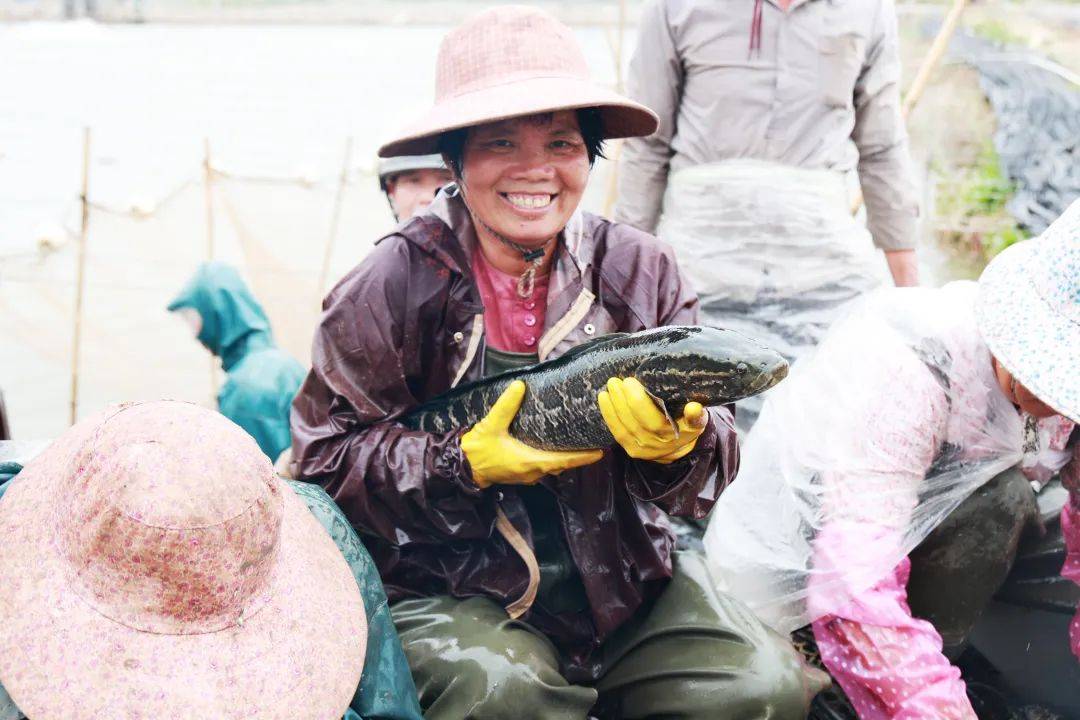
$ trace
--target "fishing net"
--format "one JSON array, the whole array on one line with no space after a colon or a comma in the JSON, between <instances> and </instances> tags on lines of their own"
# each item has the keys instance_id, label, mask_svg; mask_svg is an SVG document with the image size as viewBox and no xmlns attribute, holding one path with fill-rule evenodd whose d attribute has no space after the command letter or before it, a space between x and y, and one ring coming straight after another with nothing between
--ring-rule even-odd
<instances>
[{"instance_id":1,"label":"fishing net","mask_svg":"<svg viewBox=\"0 0 1080 720\"><path fill-rule=\"evenodd\" d=\"M113 402L170 397L212 406L223 379L217 364L165 306L202 262L212 259L233 263L267 312L278 345L306 365L324 293L365 256L375 240L395 225L374 173L378 144L431 104L437 47L448 26L113 25L80 23L19 23L6 28L0 50L0 75L8 105L20 111L0 114L0 379L14 439L55 438L69 425L84 144L83 126L90 127L85 287L78 363L77 416L84 416ZM615 85L614 27L596 26L577 30L597 82ZM601 211L611 188L608 161L599 162L582 207Z\"/></svg>"},{"instance_id":2,"label":"fishing net","mask_svg":"<svg viewBox=\"0 0 1080 720\"><path fill-rule=\"evenodd\" d=\"M796 363L789 378L770 393L759 420L744 445L739 475L715 508L703 542L725 586L780 632L788 633L851 603L860 593L886 575L977 487L1023 460L1025 443L1033 462L1059 467L1065 454L1050 449L1049 434L1062 431L1053 420L1026 424L997 387L988 351L980 339L972 313L977 285L958 281L939 289L882 289L870 295L834 326L815 351Z\"/></svg>"},{"instance_id":3,"label":"fishing net","mask_svg":"<svg viewBox=\"0 0 1080 720\"><path fill-rule=\"evenodd\" d=\"M240 176L220 164L207 175L199 166L199 153L194 147L186 171L172 175L173 186L146 193L143 175L122 161L113 161L116 180L96 171L88 216L79 351L77 409L80 416L113 402L170 397L216 407L215 396L223 380L219 365L197 342L184 324L164 309L200 263L212 258L235 265L268 314L277 343L303 363L307 362L324 292L365 254L379 234L393 228L393 220L371 172L357 163L351 166L341 190L332 161L321 177ZM68 205L53 236L35 240L31 232L25 251L5 256L0 288L4 352L0 367L4 377L19 379L4 385L15 438L47 438L61 433L70 414L80 211L77 200ZM332 209L340 191L342 207L325 277L321 268L330 242ZM97 131L95 159L105 156L105 131Z\"/></svg>"}]
</instances>

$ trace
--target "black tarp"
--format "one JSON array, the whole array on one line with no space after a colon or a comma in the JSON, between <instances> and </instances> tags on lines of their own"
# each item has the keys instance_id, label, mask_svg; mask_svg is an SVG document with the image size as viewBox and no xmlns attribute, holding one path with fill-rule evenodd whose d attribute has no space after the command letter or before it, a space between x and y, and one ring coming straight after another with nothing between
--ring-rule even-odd
<instances>
[{"instance_id":1,"label":"black tarp","mask_svg":"<svg viewBox=\"0 0 1080 720\"><path fill-rule=\"evenodd\" d=\"M979 74L981 86L993 109L997 122L997 129L993 139L1003 172L1017 189L1015 193L1005 207L1023 230L1032 235L1039 234L1080 195L1080 89L1069 72L1030 50L1009 48L973 36L957 36L952 47L953 56L975 67Z\"/></svg>"}]
</instances>

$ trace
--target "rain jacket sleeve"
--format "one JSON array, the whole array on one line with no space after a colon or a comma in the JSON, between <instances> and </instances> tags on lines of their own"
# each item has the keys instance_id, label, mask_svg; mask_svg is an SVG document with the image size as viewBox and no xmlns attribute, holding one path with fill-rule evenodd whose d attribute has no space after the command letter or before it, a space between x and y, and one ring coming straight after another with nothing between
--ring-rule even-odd
<instances>
[{"instance_id":1,"label":"rain jacket sleeve","mask_svg":"<svg viewBox=\"0 0 1080 720\"><path fill-rule=\"evenodd\" d=\"M0 684L0 720L24 720L25 716L21 712L3 686ZM0 498L1 500L6 490L10 487L12 480L23 468L19 463L0 463Z\"/></svg>"},{"instance_id":2,"label":"rain jacket sleeve","mask_svg":"<svg viewBox=\"0 0 1080 720\"><path fill-rule=\"evenodd\" d=\"M628 460L629 466L625 475L628 491L637 499L653 503L670 515L702 519L708 514L720 494L736 475L739 464L739 445L734 426L734 405L708 408L710 422L692 451L679 461L666 465L640 460ZM658 259L660 263L657 273L662 291L658 299L658 326L699 324L699 299L679 270L672 251L666 246ZM671 411L681 413L682 407Z\"/></svg>"},{"instance_id":3,"label":"rain jacket sleeve","mask_svg":"<svg viewBox=\"0 0 1080 720\"><path fill-rule=\"evenodd\" d=\"M228 377L218 396L219 411L246 431L255 439L260 448L272 461L291 445L289 420L291 403L306 374L304 368L295 360L282 351L274 348L261 350L246 357Z\"/></svg>"},{"instance_id":4,"label":"rain jacket sleeve","mask_svg":"<svg viewBox=\"0 0 1080 720\"><path fill-rule=\"evenodd\" d=\"M290 485L306 504L340 549L354 575L363 599L368 626L367 646L362 678L344 720L422 720L416 688L389 610L389 603L375 564L366 549L342 512L322 489L309 483L289 481Z\"/></svg>"},{"instance_id":5,"label":"rain jacket sleeve","mask_svg":"<svg viewBox=\"0 0 1080 720\"><path fill-rule=\"evenodd\" d=\"M899 45L896 10L892 2L879 2L876 33L867 52L867 58L854 89L855 123L851 136L859 151L858 173L867 209L867 225L876 246L886 251L914 249L918 209L917 196L910 171L906 132L900 109L900 72Z\"/></svg>"},{"instance_id":6,"label":"rain jacket sleeve","mask_svg":"<svg viewBox=\"0 0 1080 720\"><path fill-rule=\"evenodd\" d=\"M669 465L630 459L630 467L626 477L628 490L636 499L653 503L670 515L698 519L702 519L708 515L720 493L737 473L739 454L733 412L725 407L709 408L710 420L709 427L699 438L694 450L682 459Z\"/></svg>"},{"instance_id":7,"label":"rain jacket sleeve","mask_svg":"<svg viewBox=\"0 0 1080 720\"><path fill-rule=\"evenodd\" d=\"M672 247L641 231L623 224L611 223L608 233L623 239L619 241L610 238L600 269L600 291L605 303L624 319L609 331L633 330L666 326L700 324L700 304L698 296L679 266ZM734 478L739 466L739 444L734 428L734 406L708 407L710 422L691 452L680 460L669 465L631 459L616 448L603 463L611 462L603 474L614 473L636 499L654 504L670 515L703 518L709 513L723 490ZM681 413L684 408L670 408L672 413Z\"/></svg>"},{"instance_id":8,"label":"rain jacket sleeve","mask_svg":"<svg viewBox=\"0 0 1080 720\"><path fill-rule=\"evenodd\" d=\"M1073 432L1073 457L1062 473L1063 484L1069 489L1069 500L1062 512L1061 520L1062 530L1066 547L1066 559L1061 572L1062 576L1080 585L1080 437L1080 430ZM1070 627L1070 646L1074 655L1080 660L1080 608L1078 608Z\"/></svg>"},{"instance_id":9,"label":"rain jacket sleeve","mask_svg":"<svg viewBox=\"0 0 1080 720\"><path fill-rule=\"evenodd\" d=\"M868 589L811 587L810 602L836 608L813 623L813 631L825 666L845 691L863 720L930 718L975 720L959 671L942 655L942 638L930 623L913 617L907 603L907 583L911 562L904 557L891 573ZM863 446L852 455L874 459L868 471L855 465L826 472L823 480L830 517L815 542L815 564L822 580L841 573L846 566L866 564L861 558L895 554L917 499L919 487L932 463L948 417L948 403L940 387L909 352L909 361L889 366L889 401L879 397L863 406L867 411L859 424L867 431L855 441Z\"/></svg>"},{"instance_id":10,"label":"rain jacket sleeve","mask_svg":"<svg viewBox=\"0 0 1080 720\"><path fill-rule=\"evenodd\" d=\"M23 716L1 684L0 687L0 720L23 720ZM0 466L0 470L3 474L0 477L0 498L2 498L5 491L10 484L12 478L21 468L21 466L5 463Z\"/></svg>"},{"instance_id":11,"label":"rain jacket sleeve","mask_svg":"<svg viewBox=\"0 0 1080 720\"><path fill-rule=\"evenodd\" d=\"M415 351L406 352L406 343L419 342L414 336L421 322L410 314L424 311L410 295L409 249L405 240L392 238L377 245L361 265L326 300L324 313L313 343L312 368L292 406L293 452L300 478L321 484L355 525L396 542L438 543L455 538L481 539L491 535L496 513L474 482L459 441L462 430L441 434L409 430L393 419L419 403L406 377L417 375ZM437 283L418 281L429 289Z\"/></svg>"}]
</instances>

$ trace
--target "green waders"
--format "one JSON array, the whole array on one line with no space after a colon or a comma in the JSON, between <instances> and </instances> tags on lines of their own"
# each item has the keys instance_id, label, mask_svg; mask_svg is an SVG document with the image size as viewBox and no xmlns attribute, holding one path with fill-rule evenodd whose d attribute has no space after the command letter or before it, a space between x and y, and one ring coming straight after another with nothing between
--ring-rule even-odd
<instances>
[{"instance_id":1,"label":"green waders","mask_svg":"<svg viewBox=\"0 0 1080 720\"><path fill-rule=\"evenodd\" d=\"M994 595L1003 584L1013 565L1024 530L1037 526L1038 514L1035 496L1030 484L1018 468L998 474L961 503L911 554L911 573L907 589L910 608L915 616L930 621L942 636L945 654L954 660L965 647L968 636Z\"/></svg>"},{"instance_id":2,"label":"green waders","mask_svg":"<svg viewBox=\"0 0 1080 720\"><path fill-rule=\"evenodd\" d=\"M730 720L803 720L812 697L828 682L824 674L807 668L787 641L766 627L743 604L717 591L703 557L694 553L676 553L672 580L656 602L620 628L601 648L603 673L595 686L570 685L560 673L560 656L553 643L525 622L510 619L503 608L487 598L457 599L445 596L403 600L393 604L392 613L409 662L427 720L584 720L597 702L605 709L603 717Z\"/></svg>"}]
</instances>

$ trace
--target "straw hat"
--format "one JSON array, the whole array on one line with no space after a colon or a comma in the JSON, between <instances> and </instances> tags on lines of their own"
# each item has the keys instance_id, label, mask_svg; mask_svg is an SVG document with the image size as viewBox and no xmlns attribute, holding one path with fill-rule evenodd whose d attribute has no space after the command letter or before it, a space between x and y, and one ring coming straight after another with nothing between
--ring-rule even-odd
<instances>
[{"instance_id":1,"label":"straw hat","mask_svg":"<svg viewBox=\"0 0 1080 720\"><path fill-rule=\"evenodd\" d=\"M521 116L566 109L595 107L600 110L605 138L644 136L655 132L659 118L650 110L592 82L583 53L569 28L544 11L526 6L501 6L480 13L448 34L441 43L436 64L435 105L420 119L406 128L401 136L381 146L380 157L437 153L437 136L446 131Z\"/></svg>"},{"instance_id":2,"label":"straw hat","mask_svg":"<svg viewBox=\"0 0 1080 720\"><path fill-rule=\"evenodd\" d=\"M0 502L0 681L26 716L40 720L91 718L251 718L340 720L357 687L362 670L367 627L359 589L340 551L299 498L278 478L252 439L219 414L186 403L160 401L122 406L75 426L26 466Z\"/></svg>"},{"instance_id":3,"label":"straw hat","mask_svg":"<svg viewBox=\"0 0 1080 720\"><path fill-rule=\"evenodd\" d=\"M999 254L986 268L979 281L979 295L976 310L980 331L992 354L1018 381L1042 401L1073 421L1080 422L1080 261L1080 203L1079 199L1038 238L1016 244Z\"/></svg>"}]
</instances>

